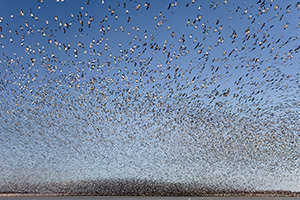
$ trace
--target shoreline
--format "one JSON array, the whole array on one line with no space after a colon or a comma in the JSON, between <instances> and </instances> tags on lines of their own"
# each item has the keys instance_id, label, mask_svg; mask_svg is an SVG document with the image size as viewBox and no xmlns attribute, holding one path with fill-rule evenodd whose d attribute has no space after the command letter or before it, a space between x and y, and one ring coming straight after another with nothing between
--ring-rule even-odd
<instances>
[{"instance_id":1,"label":"shoreline","mask_svg":"<svg viewBox=\"0 0 300 200\"><path fill-rule=\"evenodd\" d=\"M75 196L81 196L81 197L85 196L89 196L110 197L116 197L120 196L127 197L300 197L300 192L285 192L287 193L277 192L279 193L273 192L268 193L260 192L256 192L258 193L252 192L254 193L237 193L225 194L227 193L221 194L212 194L193 196L194 195L189 196L189 195L180 196L174 195L175 196L169 195L164 196L152 195L109 195L89 194L79 194L73 193L75 194L61 193L43 193L45 194L39 193L4 193L0 193L0 197L57 197L64 196L68 197Z\"/></svg>"}]
</instances>

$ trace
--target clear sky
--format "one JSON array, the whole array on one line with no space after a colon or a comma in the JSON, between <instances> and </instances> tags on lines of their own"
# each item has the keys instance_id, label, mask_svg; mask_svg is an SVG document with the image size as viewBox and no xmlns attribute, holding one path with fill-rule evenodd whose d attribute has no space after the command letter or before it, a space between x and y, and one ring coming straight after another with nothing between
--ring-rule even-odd
<instances>
[{"instance_id":1,"label":"clear sky","mask_svg":"<svg viewBox=\"0 0 300 200\"><path fill-rule=\"evenodd\" d=\"M300 124L299 110L300 88L299 35L300 21L299 14L300 4L293 0L289 1L270 0L262 1L243 1L237 0L207 1L201 0L171 1L167 0L137 1L93 0L87 1L55 0L43 0L33 1L14 0L1 2L0 14L0 184L23 182L64 181L109 178L139 178L185 182L197 182L236 188L300 190Z\"/></svg>"}]
</instances>

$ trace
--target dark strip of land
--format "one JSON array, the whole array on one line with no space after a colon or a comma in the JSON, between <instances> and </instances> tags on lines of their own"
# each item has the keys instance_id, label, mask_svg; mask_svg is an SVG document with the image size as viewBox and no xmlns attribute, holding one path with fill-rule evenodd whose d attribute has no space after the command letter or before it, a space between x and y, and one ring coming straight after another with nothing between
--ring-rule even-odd
<instances>
[{"instance_id":1,"label":"dark strip of land","mask_svg":"<svg viewBox=\"0 0 300 200\"><path fill-rule=\"evenodd\" d=\"M174 196L172 197L181 196L253 196L260 197L264 196L275 197L300 197L300 192L284 191L258 191L253 188L246 189L233 188L228 186L214 185L208 185L197 183L176 183L160 181L132 179L109 179L107 180L95 180L52 183L40 183L36 184L28 183L13 183L2 185L0 185L0 196Z\"/></svg>"}]
</instances>

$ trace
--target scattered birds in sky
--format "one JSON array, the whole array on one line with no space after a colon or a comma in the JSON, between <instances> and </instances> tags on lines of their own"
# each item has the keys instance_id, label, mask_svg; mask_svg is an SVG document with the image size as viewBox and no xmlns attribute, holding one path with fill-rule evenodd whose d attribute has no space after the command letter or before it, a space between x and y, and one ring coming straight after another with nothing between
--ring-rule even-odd
<instances>
[{"instance_id":1,"label":"scattered birds in sky","mask_svg":"<svg viewBox=\"0 0 300 200\"><path fill-rule=\"evenodd\" d=\"M0 15L0 104L1 162L15 154L15 163L19 159L26 165L49 163L63 159L72 161L78 159L95 163L104 163L108 166L113 165L110 176L116 172L127 175L121 170L135 167L135 171L128 173L128 177L161 179L168 181L206 181L208 185L219 187L229 185L237 189L241 185L253 189L274 188L273 182L299 183L300 132L299 109L300 104L299 31L300 2L263 1L225 2L209 2L197 0L181 1L97 1L89 0L79 6L63 0L56 0L55 5L43 0L37 0L30 9L23 8L16 12ZM31 159L30 154L37 152L45 161ZM254 178L252 174L260 174L273 180ZM1 167L8 171L14 161L10 161ZM47 13L54 5L58 12ZM235 175L243 176L243 179L235 180ZM97 172L97 164L93 166Z\"/></svg>"}]
</instances>

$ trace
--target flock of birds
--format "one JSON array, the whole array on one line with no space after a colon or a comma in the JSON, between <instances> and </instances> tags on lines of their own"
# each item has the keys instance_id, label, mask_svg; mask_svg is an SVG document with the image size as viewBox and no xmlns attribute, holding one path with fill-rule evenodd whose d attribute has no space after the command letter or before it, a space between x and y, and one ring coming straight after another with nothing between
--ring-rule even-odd
<instances>
[{"instance_id":1,"label":"flock of birds","mask_svg":"<svg viewBox=\"0 0 300 200\"><path fill-rule=\"evenodd\" d=\"M39 0L29 9L22 8L16 13L0 17L0 153L0 173L5 184L39 179L45 173L45 180L82 180L89 176L99 178L141 178L174 182L199 182L215 187L243 189L280 189L285 188L282 184L300 185L300 125L299 116L300 82L299 54L300 2L272 0L246 1L202 1L198 0L176 1L131 1L87 0L79 6L63 0L51 3L45 0ZM81 166L71 164L76 162L85 163Z\"/></svg>"}]
</instances>

